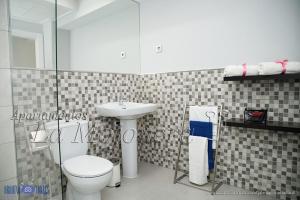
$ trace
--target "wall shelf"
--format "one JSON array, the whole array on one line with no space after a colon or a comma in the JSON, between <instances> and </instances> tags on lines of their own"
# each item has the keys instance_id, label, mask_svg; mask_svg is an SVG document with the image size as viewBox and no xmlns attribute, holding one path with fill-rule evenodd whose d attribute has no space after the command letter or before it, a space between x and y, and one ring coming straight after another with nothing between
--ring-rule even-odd
<instances>
[{"instance_id":1,"label":"wall shelf","mask_svg":"<svg viewBox=\"0 0 300 200\"><path fill-rule=\"evenodd\" d=\"M243 119L239 119L233 118L223 122L223 124L226 126L239 127L247 128L260 129L271 130L289 132L300 133L300 123L284 122L268 121L266 125L251 123L244 123L244 121Z\"/></svg>"},{"instance_id":2,"label":"wall shelf","mask_svg":"<svg viewBox=\"0 0 300 200\"><path fill-rule=\"evenodd\" d=\"M252 80L285 80L296 79L300 79L300 73L295 73L297 74L289 74L281 75L283 74L271 75L266 75L248 76L244 76L246 77L240 76L226 77L225 76L223 80L226 81L235 81Z\"/></svg>"}]
</instances>

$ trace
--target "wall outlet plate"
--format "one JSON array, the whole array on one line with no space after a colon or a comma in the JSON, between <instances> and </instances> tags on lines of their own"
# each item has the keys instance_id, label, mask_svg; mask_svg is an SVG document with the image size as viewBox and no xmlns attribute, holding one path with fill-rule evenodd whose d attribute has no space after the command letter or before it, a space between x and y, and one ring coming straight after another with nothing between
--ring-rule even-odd
<instances>
[{"instance_id":1,"label":"wall outlet plate","mask_svg":"<svg viewBox=\"0 0 300 200\"><path fill-rule=\"evenodd\" d=\"M125 59L126 57L126 52L125 51L121 51L120 56L121 59Z\"/></svg>"},{"instance_id":2,"label":"wall outlet plate","mask_svg":"<svg viewBox=\"0 0 300 200\"><path fill-rule=\"evenodd\" d=\"M155 52L158 53L162 53L163 52L163 48L161 44L157 44L156 46L155 44Z\"/></svg>"}]
</instances>

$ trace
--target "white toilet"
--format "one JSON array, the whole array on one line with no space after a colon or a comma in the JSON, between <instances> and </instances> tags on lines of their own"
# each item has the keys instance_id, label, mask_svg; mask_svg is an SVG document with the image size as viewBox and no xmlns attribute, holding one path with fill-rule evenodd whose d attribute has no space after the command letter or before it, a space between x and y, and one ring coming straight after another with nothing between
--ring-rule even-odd
<instances>
[{"instance_id":1,"label":"white toilet","mask_svg":"<svg viewBox=\"0 0 300 200\"><path fill-rule=\"evenodd\" d=\"M95 156L87 155L88 145L87 141L88 127L88 121L80 120L73 120L68 122L64 121L60 121L59 127L60 131L60 154L59 150L57 121L46 123L46 127L47 131L50 136L51 143L50 146L53 157L56 164L59 164L61 158L62 170L68 179L66 198L68 200L101 200L101 190L109 184L112 174L113 165L109 160Z\"/></svg>"}]
</instances>

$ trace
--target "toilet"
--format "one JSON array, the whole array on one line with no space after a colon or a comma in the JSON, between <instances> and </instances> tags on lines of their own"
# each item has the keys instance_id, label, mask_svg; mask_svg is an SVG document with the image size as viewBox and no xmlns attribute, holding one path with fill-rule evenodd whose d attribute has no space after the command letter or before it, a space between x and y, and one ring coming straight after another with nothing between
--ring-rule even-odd
<instances>
[{"instance_id":1,"label":"toilet","mask_svg":"<svg viewBox=\"0 0 300 200\"><path fill-rule=\"evenodd\" d=\"M86 155L88 150L88 143L87 139L88 129L88 121L83 120L59 121L60 137L60 148L58 141L58 125L57 121L54 121L46 123L46 128L49 135L51 152L55 163L60 165L60 158L61 160L61 167L64 174L68 180L66 196L67 200L101 200L101 190L107 186L111 180L113 165L109 160L99 157L90 155Z\"/></svg>"}]
</instances>

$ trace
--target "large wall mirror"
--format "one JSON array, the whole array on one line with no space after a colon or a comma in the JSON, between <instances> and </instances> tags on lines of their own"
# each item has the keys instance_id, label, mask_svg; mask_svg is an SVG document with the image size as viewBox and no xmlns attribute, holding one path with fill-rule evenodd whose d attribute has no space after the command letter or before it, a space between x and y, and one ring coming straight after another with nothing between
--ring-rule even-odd
<instances>
[{"instance_id":1,"label":"large wall mirror","mask_svg":"<svg viewBox=\"0 0 300 200\"><path fill-rule=\"evenodd\" d=\"M132 0L57 0L57 65L59 70L125 73L132 73L136 74L140 73L140 43L139 4ZM21 68L55 69L55 17L49 8L55 7L55 0L11 0L11 14L12 44L14 67Z\"/></svg>"}]
</instances>

